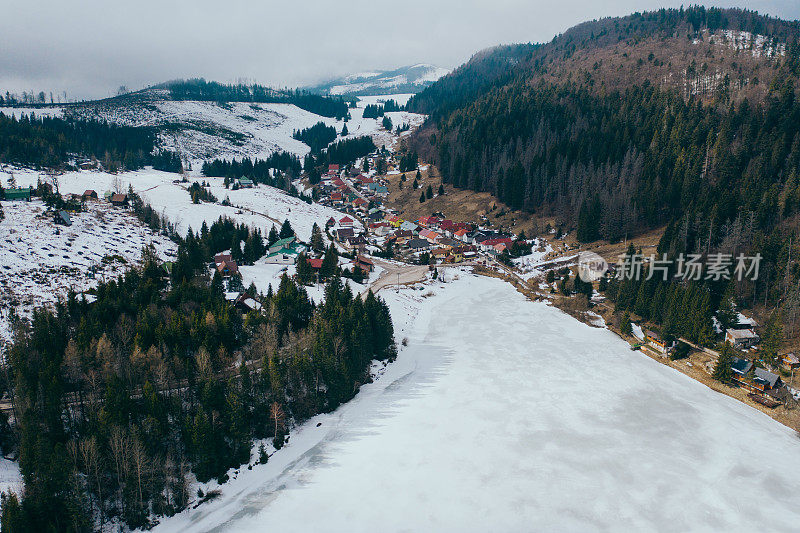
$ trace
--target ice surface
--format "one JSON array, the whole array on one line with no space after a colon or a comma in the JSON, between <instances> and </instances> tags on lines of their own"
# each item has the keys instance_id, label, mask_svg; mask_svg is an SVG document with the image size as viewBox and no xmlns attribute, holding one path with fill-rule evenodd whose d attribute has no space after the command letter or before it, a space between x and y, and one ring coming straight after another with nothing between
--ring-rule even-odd
<instances>
[{"instance_id":1,"label":"ice surface","mask_svg":"<svg viewBox=\"0 0 800 533\"><path fill-rule=\"evenodd\" d=\"M315 417L294 433L288 445L262 466L243 471L225 486L220 499L164 521L158 531L576 531L795 530L800 518L796 496L800 487L800 441L795 433L762 414L628 348L626 343L606 330L589 327L544 304L530 302L502 281L461 274L458 280L432 288L382 292L393 310L398 340L407 335L409 343L377 382L364 387L356 398L332 414Z\"/></svg>"}]
</instances>

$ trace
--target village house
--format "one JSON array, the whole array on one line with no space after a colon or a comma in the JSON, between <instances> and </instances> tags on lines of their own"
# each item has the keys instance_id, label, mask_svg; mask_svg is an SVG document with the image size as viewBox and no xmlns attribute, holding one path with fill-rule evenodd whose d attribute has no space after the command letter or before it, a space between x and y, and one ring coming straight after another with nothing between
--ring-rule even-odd
<instances>
[{"instance_id":1,"label":"village house","mask_svg":"<svg viewBox=\"0 0 800 533\"><path fill-rule=\"evenodd\" d=\"M365 238L363 234L359 234L349 238L346 242L346 246L347 246L355 250L362 251L364 250L368 243L367 239Z\"/></svg>"},{"instance_id":2,"label":"village house","mask_svg":"<svg viewBox=\"0 0 800 533\"><path fill-rule=\"evenodd\" d=\"M738 349L749 349L760 341L759 337L752 329L736 329L730 328L726 330L725 341L728 342Z\"/></svg>"},{"instance_id":3,"label":"village house","mask_svg":"<svg viewBox=\"0 0 800 533\"><path fill-rule=\"evenodd\" d=\"M431 254L435 259L439 260L443 260L450 254L449 249L443 248L435 248L431 253Z\"/></svg>"},{"instance_id":4,"label":"village house","mask_svg":"<svg viewBox=\"0 0 800 533\"><path fill-rule=\"evenodd\" d=\"M416 224L410 221L404 221L400 226L400 230L402 230L414 232L418 232L420 227Z\"/></svg>"},{"instance_id":5,"label":"village house","mask_svg":"<svg viewBox=\"0 0 800 533\"><path fill-rule=\"evenodd\" d=\"M431 243L425 239L415 238L411 238L407 243L408 248L413 251L422 251L427 250L431 247Z\"/></svg>"},{"instance_id":6,"label":"village house","mask_svg":"<svg viewBox=\"0 0 800 533\"><path fill-rule=\"evenodd\" d=\"M369 258L362 254L358 254L354 262L354 265L359 268L365 273L368 274L374 270L374 264Z\"/></svg>"},{"instance_id":7,"label":"village house","mask_svg":"<svg viewBox=\"0 0 800 533\"><path fill-rule=\"evenodd\" d=\"M430 216L428 217L422 217L418 220L419 224L423 226L430 227L439 223L440 219L436 217Z\"/></svg>"},{"instance_id":8,"label":"village house","mask_svg":"<svg viewBox=\"0 0 800 533\"><path fill-rule=\"evenodd\" d=\"M308 262L312 269L316 270L314 271L318 271L321 269L323 262L323 258L310 258L309 257Z\"/></svg>"},{"instance_id":9,"label":"village house","mask_svg":"<svg viewBox=\"0 0 800 533\"><path fill-rule=\"evenodd\" d=\"M783 384L779 376L762 368L755 368L753 372L754 376L752 381L753 387L760 391L764 392L780 388Z\"/></svg>"},{"instance_id":10,"label":"village house","mask_svg":"<svg viewBox=\"0 0 800 533\"><path fill-rule=\"evenodd\" d=\"M385 222L378 222L369 225L369 228L372 233L377 236L382 237L390 234L392 229L391 225Z\"/></svg>"},{"instance_id":11,"label":"village house","mask_svg":"<svg viewBox=\"0 0 800 533\"><path fill-rule=\"evenodd\" d=\"M241 293L236 299L234 303L235 307L243 313L247 313L253 311L261 311L262 308L262 304L246 293Z\"/></svg>"},{"instance_id":12,"label":"village house","mask_svg":"<svg viewBox=\"0 0 800 533\"><path fill-rule=\"evenodd\" d=\"M354 231L352 227L348 227L346 228L341 228L336 231L336 237L338 241L344 243L355 235Z\"/></svg>"},{"instance_id":13,"label":"village house","mask_svg":"<svg viewBox=\"0 0 800 533\"><path fill-rule=\"evenodd\" d=\"M739 358L734 356L731 363L731 369L733 376L733 380L743 385L747 385L745 378L752 367L752 362L748 360Z\"/></svg>"},{"instance_id":14,"label":"village house","mask_svg":"<svg viewBox=\"0 0 800 533\"><path fill-rule=\"evenodd\" d=\"M453 237L461 241L466 242L467 240L468 230L464 228L462 228L453 233Z\"/></svg>"},{"instance_id":15,"label":"village house","mask_svg":"<svg viewBox=\"0 0 800 533\"><path fill-rule=\"evenodd\" d=\"M31 195L31 188L11 188L5 189L4 196L5 194L5 199L10 201L15 200L19 200L30 201Z\"/></svg>"},{"instance_id":16,"label":"village house","mask_svg":"<svg viewBox=\"0 0 800 533\"><path fill-rule=\"evenodd\" d=\"M398 228L401 226L404 221L404 220L399 217L396 215L392 215L386 219L393 227Z\"/></svg>"},{"instance_id":17,"label":"village house","mask_svg":"<svg viewBox=\"0 0 800 533\"><path fill-rule=\"evenodd\" d=\"M800 368L800 359L795 353L791 352L781 356L781 361L785 368L789 370L793 370L799 368Z\"/></svg>"},{"instance_id":18,"label":"village house","mask_svg":"<svg viewBox=\"0 0 800 533\"><path fill-rule=\"evenodd\" d=\"M238 273L238 266L236 262L232 260L224 260L216 265L217 270L222 277L229 277L234 274Z\"/></svg>"},{"instance_id":19,"label":"village house","mask_svg":"<svg viewBox=\"0 0 800 533\"><path fill-rule=\"evenodd\" d=\"M254 183L251 179L243 177L242 177L238 179L238 186L241 188L252 188L254 187Z\"/></svg>"},{"instance_id":20,"label":"village house","mask_svg":"<svg viewBox=\"0 0 800 533\"><path fill-rule=\"evenodd\" d=\"M424 229L419 232L419 237L426 240L432 244L436 244L442 236L438 233L432 230L428 229Z\"/></svg>"},{"instance_id":21,"label":"village house","mask_svg":"<svg viewBox=\"0 0 800 533\"><path fill-rule=\"evenodd\" d=\"M348 216L344 216L346 217L341 218L338 223L340 227L345 228L352 228L354 224L354 220Z\"/></svg>"},{"instance_id":22,"label":"village house","mask_svg":"<svg viewBox=\"0 0 800 533\"><path fill-rule=\"evenodd\" d=\"M657 350L663 353L667 353L668 347L666 341L658 334L648 329L645 333L645 339L647 343Z\"/></svg>"},{"instance_id":23,"label":"village house","mask_svg":"<svg viewBox=\"0 0 800 533\"><path fill-rule=\"evenodd\" d=\"M404 244L411 240L414 236L413 232L409 230L396 230L393 235L396 243L400 244Z\"/></svg>"},{"instance_id":24,"label":"village house","mask_svg":"<svg viewBox=\"0 0 800 533\"><path fill-rule=\"evenodd\" d=\"M268 248L268 253L263 262L269 264L280 264L287 265L294 264L297 260L298 256L306 250L305 246L297 242L294 235L277 241Z\"/></svg>"},{"instance_id":25,"label":"village house","mask_svg":"<svg viewBox=\"0 0 800 533\"><path fill-rule=\"evenodd\" d=\"M82 196L82 200L84 201L93 200L97 200L98 198L98 194L93 190L85 190Z\"/></svg>"},{"instance_id":26,"label":"village house","mask_svg":"<svg viewBox=\"0 0 800 533\"><path fill-rule=\"evenodd\" d=\"M119 207L126 207L128 204L128 198L127 194L116 193L111 196L110 201L114 206Z\"/></svg>"}]
</instances>

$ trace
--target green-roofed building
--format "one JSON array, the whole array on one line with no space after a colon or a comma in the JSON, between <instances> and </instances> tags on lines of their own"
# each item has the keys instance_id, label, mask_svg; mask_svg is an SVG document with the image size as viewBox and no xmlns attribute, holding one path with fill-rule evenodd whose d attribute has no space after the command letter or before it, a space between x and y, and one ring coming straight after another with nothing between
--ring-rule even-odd
<instances>
[{"instance_id":1,"label":"green-roofed building","mask_svg":"<svg viewBox=\"0 0 800 533\"><path fill-rule=\"evenodd\" d=\"M4 190L5 200L19 200L30 201L31 195L31 188L10 188Z\"/></svg>"}]
</instances>

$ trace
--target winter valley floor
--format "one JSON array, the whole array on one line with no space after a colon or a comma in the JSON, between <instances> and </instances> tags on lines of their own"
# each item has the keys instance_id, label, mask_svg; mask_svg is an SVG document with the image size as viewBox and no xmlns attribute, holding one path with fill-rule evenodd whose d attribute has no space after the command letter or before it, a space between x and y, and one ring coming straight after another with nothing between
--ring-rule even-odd
<instances>
[{"instance_id":1,"label":"winter valley floor","mask_svg":"<svg viewBox=\"0 0 800 533\"><path fill-rule=\"evenodd\" d=\"M760 413L642 355L607 330L591 328L545 304L530 302L504 282L462 273L447 283L381 293L391 306L398 340L408 337L408 344L382 376L336 412L315 417L294 432L288 445L263 465L242 472L225 486L219 499L166 520L155 531L577 531L796 530L800 517L796 496L800 491L800 438L792 431Z\"/></svg>"}]
</instances>

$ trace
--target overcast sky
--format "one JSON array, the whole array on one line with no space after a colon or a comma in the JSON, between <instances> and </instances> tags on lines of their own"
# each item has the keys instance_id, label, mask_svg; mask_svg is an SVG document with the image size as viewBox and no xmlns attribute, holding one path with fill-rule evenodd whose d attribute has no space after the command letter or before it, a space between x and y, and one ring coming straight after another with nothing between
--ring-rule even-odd
<instances>
[{"instance_id":1,"label":"overcast sky","mask_svg":"<svg viewBox=\"0 0 800 533\"><path fill-rule=\"evenodd\" d=\"M413 63L428 63L451 68L463 63L477 50L500 43L549 41L553 36L582 21L677 5L685 2L665 0L415 0L398 1L370 0L295 0L279 2L268 0L145 0L118 2L111 0L78 0L74 2L34 0L8 2L0 18L0 91L67 91L69 99L102 97L114 94L120 85L135 89L170 79L200 76L225 82L247 79L274 86L294 86L320 81L333 76L374 69L389 69ZM787 19L800 19L800 0L732 0L708 5L735 5Z\"/></svg>"}]
</instances>

